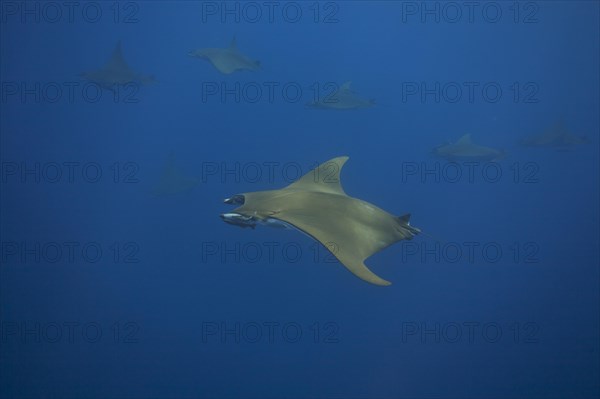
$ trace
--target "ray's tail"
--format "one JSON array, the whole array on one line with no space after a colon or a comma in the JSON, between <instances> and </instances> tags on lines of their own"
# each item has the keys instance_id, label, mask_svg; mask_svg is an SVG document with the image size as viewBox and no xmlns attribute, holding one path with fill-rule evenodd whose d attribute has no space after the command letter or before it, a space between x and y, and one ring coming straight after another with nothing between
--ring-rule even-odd
<instances>
[{"instance_id":1,"label":"ray's tail","mask_svg":"<svg viewBox=\"0 0 600 399\"><path fill-rule=\"evenodd\" d=\"M410 220L411 214L406 214L401 216L397 217L398 221L400 222L401 226L406 233L406 237L403 239L411 239L418 234L420 234L428 238L446 245L447 241L441 239L433 235L424 232L419 228L410 225Z\"/></svg>"},{"instance_id":2,"label":"ray's tail","mask_svg":"<svg viewBox=\"0 0 600 399\"><path fill-rule=\"evenodd\" d=\"M421 230L419 228L411 226L410 224L410 220L411 214L407 214L397 217L397 219L401 226L403 231L406 235L403 239L411 239L416 235L421 233Z\"/></svg>"}]
</instances>

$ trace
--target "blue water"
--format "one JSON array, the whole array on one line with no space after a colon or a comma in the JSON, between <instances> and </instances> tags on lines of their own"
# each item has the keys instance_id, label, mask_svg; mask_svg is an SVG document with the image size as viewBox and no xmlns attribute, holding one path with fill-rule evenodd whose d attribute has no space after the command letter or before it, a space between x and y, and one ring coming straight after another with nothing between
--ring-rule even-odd
<instances>
[{"instance_id":1,"label":"blue water","mask_svg":"<svg viewBox=\"0 0 600 399\"><path fill-rule=\"evenodd\" d=\"M599 326L599 2L483 2L471 9L468 3L402 2L278 2L271 11L266 3L172 2L79 3L72 10L62 3L1 2L1 137L0 398L595 398L600 395ZM392 286L379 287L356 278L320 245L298 231L242 228L223 223L217 215L233 210L222 201L234 194L282 188L320 163L344 154L350 157L340 176L345 192L396 215L411 214L411 223L425 233L375 254L365 263ZM79 74L105 66L120 39L126 64L142 76L155 76L152 85L126 84L117 94L85 81ZM186 55L191 49L228 46L235 35L239 51L262 64L260 70L222 74L207 61ZM434 148L468 133L477 144L505 151L506 156L493 162L452 163L431 154ZM376 100L373 107L341 111L312 109L306 105L349 80L358 97ZM587 136L587 143L558 149L521 147L518 140L547 130L560 121L574 136ZM160 175L171 164L186 184Z\"/></svg>"}]
</instances>

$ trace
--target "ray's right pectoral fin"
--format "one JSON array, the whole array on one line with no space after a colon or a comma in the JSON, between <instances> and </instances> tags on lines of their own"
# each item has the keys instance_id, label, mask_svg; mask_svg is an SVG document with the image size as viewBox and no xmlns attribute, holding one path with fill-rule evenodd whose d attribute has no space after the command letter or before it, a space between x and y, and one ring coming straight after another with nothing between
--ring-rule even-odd
<instances>
[{"instance_id":1,"label":"ray's right pectoral fin","mask_svg":"<svg viewBox=\"0 0 600 399\"><path fill-rule=\"evenodd\" d=\"M380 245L376 243L370 243L352 234L343 234L346 227L325 215L309 215L299 212L284 211L277 214L276 218L290 224L319 242L326 248L352 273L364 281L381 286L386 286L392 283L377 276L364 265L364 260L394 241ZM315 190L323 191L330 190L334 192L341 190L341 186L334 185L328 188L315 188ZM332 160L343 164L347 158L343 157ZM299 184L313 184L300 179Z\"/></svg>"},{"instance_id":2,"label":"ray's right pectoral fin","mask_svg":"<svg viewBox=\"0 0 600 399\"><path fill-rule=\"evenodd\" d=\"M361 279L370 283L381 286L388 286L392 283L388 281L381 278L375 274L364 264L364 260L360 260L359 258L350 256L345 256L342 254L334 254L334 255L348 270Z\"/></svg>"}]
</instances>

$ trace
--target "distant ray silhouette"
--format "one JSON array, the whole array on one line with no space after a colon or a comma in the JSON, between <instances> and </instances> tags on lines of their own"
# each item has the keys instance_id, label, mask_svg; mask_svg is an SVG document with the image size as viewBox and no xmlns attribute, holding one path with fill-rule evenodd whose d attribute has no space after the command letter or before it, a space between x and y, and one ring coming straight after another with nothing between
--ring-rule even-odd
<instances>
[{"instance_id":1,"label":"distant ray silhouette","mask_svg":"<svg viewBox=\"0 0 600 399\"><path fill-rule=\"evenodd\" d=\"M230 74L237 71L247 70L254 71L260 69L260 61L253 60L240 52L237 47L235 35L228 48L204 48L191 51L187 55L207 60L220 72L224 74Z\"/></svg>"},{"instance_id":2,"label":"distant ray silhouette","mask_svg":"<svg viewBox=\"0 0 600 399\"><path fill-rule=\"evenodd\" d=\"M357 95L351 88L351 82L347 81L338 88L335 92L330 95L325 95L324 97L306 104L308 107L320 109L345 110L364 108L368 108L375 105L375 99L364 99Z\"/></svg>"},{"instance_id":3,"label":"distant ray silhouette","mask_svg":"<svg viewBox=\"0 0 600 399\"><path fill-rule=\"evenodd\" d=\"M570 132L566 127L562 119L541 133L534 135L528 137L520 140L520 144L527 147L538 147L553 148L559 150L566 150L571 148L576 145L585 144L589 144L589 139L584 136L577 136Z\"/></svg>"},{"instance_id":4,"label":"distant ray silhouette","mask_svg":"<svg viewBox=\"0 0 600 399\"><path fill-rule=\"evenodd\" d=\"M504 151L476 144L472 142L470 134L465 134L455 143L447 143L433 149L433 153L436 155L451 161L470 160L479 161L496 161L503 158L507 155Z\"/></svg>"},{"instance_id":5,"label":"distant ray silhouette","mask_svg":"<svg viewBox=\"0 0 600 399\"><path fill-rule=\"evenodd\" d=\"M124 59L122 52L121 41L119 40L108 62L100 69L93 71L80 74L84 79L97 84L101 87L110 90L114 90L116 86L134 83L143 85L155 82L154 76L144 76L132 70Z\"/></svg>"},{"instance_id":6,"label":"distant ray silhouette","mask_svg":"<svg viewBox=\"0 0 600 399\"><path fill-rule=\"evenodd\" d=\"M177 195L179 194L188 192L200 183L196 178L184 176L175 165L175 158L174 153L171 152L168 157L166 164L162 172L158 182L154 187L152 191L152 195L159 196Z\"/></svg>"}]
</instances>

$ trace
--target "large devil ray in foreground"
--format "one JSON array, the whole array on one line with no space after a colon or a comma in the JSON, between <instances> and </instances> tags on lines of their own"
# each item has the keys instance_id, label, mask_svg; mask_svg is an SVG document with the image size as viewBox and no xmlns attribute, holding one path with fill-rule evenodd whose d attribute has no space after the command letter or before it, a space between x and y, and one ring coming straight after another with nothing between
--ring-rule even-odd
<instances>
[{"instance_id":1,"label":"large devil ray in foreground","mask_svg":"<svg viewBox=\"0 0 600 399\"><path fill-rule=\"evenodd\" d=\"M394 243L406 239L412 239L420 230L409 225L410 214L397 217L365 201L347 196L340 183L340 172L348 157L344 156L335 158L321 165L292 184L282 189L239 194L225 200L225 203L241 205L231 212L220 215L225 222L243 227L250 227L254 228L256 224L283 225L294 227L309 235L327 247L342 264L358 277L368 282L378 285L390 285L391 283L379 277L369 270L363 263L365 259Z\"/></svg>"}]
</instances>

